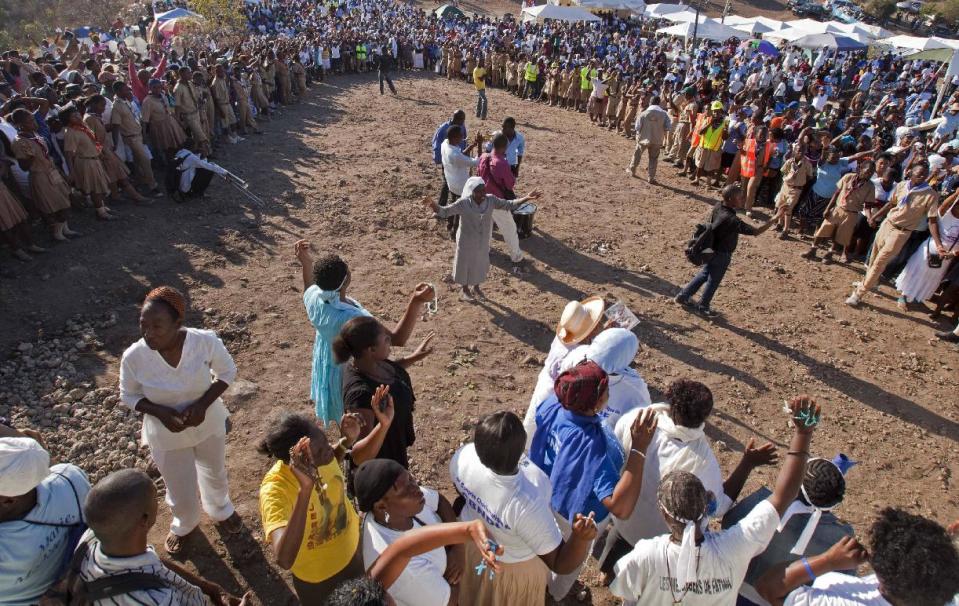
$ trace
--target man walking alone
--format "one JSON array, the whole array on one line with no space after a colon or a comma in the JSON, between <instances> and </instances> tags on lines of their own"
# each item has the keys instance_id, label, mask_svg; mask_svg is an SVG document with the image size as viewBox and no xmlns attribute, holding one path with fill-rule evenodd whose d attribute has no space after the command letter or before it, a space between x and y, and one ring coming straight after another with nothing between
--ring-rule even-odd
<instances>
[{"instance_id":1,"label":"man walking alone","mask_svg":"<svg viewBox=\"0 0 959 606\"><path fill-rule=\"evenodd\" d=\"M648 154L648 176L647 181L651 184L656 182L656 173L659 155L667 132L669 132L671 125L669 115L660 105L661 99L657 94L651 98L649 107L639 114L635 122L636 145L630 165L626 171L632 176L636 176L636 169L644 151Z\"/></svg>"}]
</instances>

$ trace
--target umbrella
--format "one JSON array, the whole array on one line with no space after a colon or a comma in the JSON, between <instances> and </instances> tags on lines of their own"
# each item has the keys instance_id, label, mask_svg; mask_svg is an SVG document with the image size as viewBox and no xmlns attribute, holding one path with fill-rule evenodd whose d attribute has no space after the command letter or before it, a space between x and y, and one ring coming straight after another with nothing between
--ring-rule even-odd
<instances>
[{"instance_id":1,"label":"umbrella","mask_svg":"<svg viewBox=\"0 0 959 606\"><path fill-rule=\"evenodd\" d=\"M441 18L465 18L465 15L461 9L449 4L444 4L434 11L435 15Z\"/></svg>"},{"instance_id":2,"label":"umbrella","mask_svg":"<svg viewBox=\"0 0 959 606\"><path fill-rule=\"evenodd\" d=\"M172 10L161 13L155 14L155 20L162 23L162 22L174 19L188 17L197 18L201 18L203 17L199 14L184 8L177 8Z\"/></svg>"},{"instance_id":3,"label":"umbrella","mask_svg":"<svg viewBox=\"0 0 959 606\"><path fill-rule=\"evenodd\" d=\"M772 43L766 40L759 40L753 47L757 52L773 57L779 57L780 52Z\"/></svg>"},{"instance_id":4,"label":"umbrella","mask_svg":"<svg viewBox=\"0 0 959 606\"><path fill-rule=\"evenodd\" d=\"M798 47L806 49L817 49L825 47L841 51L858 50L866 48L868 45L858 41L850 37L829 33L822 33L818 34L810 34L791 42Z\"/></svg>"}]
</instances>

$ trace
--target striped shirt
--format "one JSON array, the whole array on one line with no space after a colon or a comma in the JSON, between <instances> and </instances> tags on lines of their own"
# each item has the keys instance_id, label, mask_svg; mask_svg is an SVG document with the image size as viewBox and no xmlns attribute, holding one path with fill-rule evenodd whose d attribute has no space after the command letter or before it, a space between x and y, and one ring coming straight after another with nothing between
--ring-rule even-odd
<instances>
[{"instance_id":1,"label":"striped shirt","mask_svg":"<svg viewBox=\"0 0 959 606\"><path fill-rule=\"evenodd\" d=\"M88 582L101 578L131 572L152 574L166 581L165 586L155 589L138 590L94 602L91 606L208 606L212 601L196 586L188 582L165 566L151 545L143 554L130 557L113 557L105 555L101 550L100 542L89 529L80 540L89 544L87 554L80 566L80 575L84 581Z\"/></svg>"}]
</instances>

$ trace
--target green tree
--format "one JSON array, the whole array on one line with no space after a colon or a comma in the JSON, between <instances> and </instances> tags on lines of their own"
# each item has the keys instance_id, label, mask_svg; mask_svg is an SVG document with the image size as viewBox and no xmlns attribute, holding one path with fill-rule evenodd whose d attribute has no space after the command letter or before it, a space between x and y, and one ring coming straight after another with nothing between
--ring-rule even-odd
<instances>
[{"instance_id":1,"label":"green tree","mask_svg":"<svg viewBox=\"0 0 959 606\"><path fill-rule=\"evenodd\" d=\"M209 31L213 30L234 32L243 29L246 24L246 18L243 11L244 5L244 0L193 0L190 4L190 8L205 18L204 29Z\"/></svg>"},{"instance_id":2,"label":"green tree","mask_svg":"<svg viewBox=\"0 0 959 606\"><path fill-rule=\"evenodd\" d=\"M876 18L881 23L886 22L897 11L896 0L872 0L866 5L867 12Z\"/></svg>"}]
</instances>

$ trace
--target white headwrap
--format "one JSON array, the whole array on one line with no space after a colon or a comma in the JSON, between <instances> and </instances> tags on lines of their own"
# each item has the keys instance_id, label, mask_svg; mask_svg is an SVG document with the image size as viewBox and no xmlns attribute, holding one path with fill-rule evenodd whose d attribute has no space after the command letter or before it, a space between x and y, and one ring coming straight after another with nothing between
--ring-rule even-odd
<instances>
[{"instance_id":1,"label":"white headwrap","mask_svg":"<svg viewBox=\"0 0 959 606\"><path fill-rule=\"evenodd\" d=\"M49 454L33 438L0 438L0 496L11 497L25 495L35 488L50 474L49 465Z\"/></svg>"},{"instance_id":2,"label":"white headwrap","mask_svg":"<svg viewBox=\"0 0 959 606\"><path fill-rule=\"evenodd\" d=\"M697 577L697 560L694 556L697 548L696 543L696 531L699 524L708 519L704 511L697 520L688 520L675 515L667 509L660 500L660 507L674 520L685 525L676 569L675 573L679 590L684 590L688 583L695 582Z\"/></svg>"},{"instance_id":3,"label":"white headwrap","mask_svg":"<svg viewBox=\"0 0 959 606\"><path fill-rule=\"evenodd\" d=\"M462 197L465 198L471 198L473 193L478 187L483 186L485 187L485 182L481 177L475 176L469 178L464 185Z\"/></svg>"},{"instance_id":4,"label":"white headwrap","mask_svg":"<svg viewBox=\"0 0 959 606\"><path fill-rule=\"evenodd\" d=\"M788 522L793 515L800 514L810 514L810 517L798 539L792 548L790 553L801 556L804 555L806 549L821 519L823 512L830 511L835 507L819 507L805 503L797 498L787 509L780 522L777 531L782 532ZM808 495L805 486L801 485L800 490L805 501L811 504L811 500Z\"/></svg>"}]
</instances>

